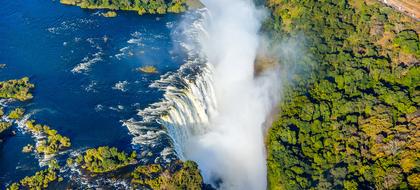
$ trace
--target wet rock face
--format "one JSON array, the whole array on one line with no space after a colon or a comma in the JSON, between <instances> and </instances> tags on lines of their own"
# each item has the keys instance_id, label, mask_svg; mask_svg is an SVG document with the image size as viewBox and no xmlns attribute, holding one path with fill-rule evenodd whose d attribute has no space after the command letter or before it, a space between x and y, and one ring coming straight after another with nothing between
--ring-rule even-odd
<instances>
[{"instance_id":1,"label":"wet rock face","mask_svg":"<svg viewBox=\"0 0 420 190\"><path fill-rule=\"evenodd\" d=\"M257 76L263 72L269 69L271 69L275 67L278 63L278 60L274 57L269 55L259 54L256 58L254 62L254 75Z\"/></svg>"},{"instance_id":2,"label":"wet rock face","mask_svg":"<svg viewBox=\"0 0 420 190\"><path fill-rule=\"evenodd\" d=\"M186 3L190 10L191 9L198 9L203 8L206 6L199 0L186 0Z\"/></svg>"}]
</instances>

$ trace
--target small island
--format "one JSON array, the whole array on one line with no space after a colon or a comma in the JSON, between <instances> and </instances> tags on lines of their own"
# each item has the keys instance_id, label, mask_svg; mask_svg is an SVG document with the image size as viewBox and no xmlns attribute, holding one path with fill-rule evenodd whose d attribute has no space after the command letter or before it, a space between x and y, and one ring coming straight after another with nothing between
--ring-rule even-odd
<instances>
[{"instance_id":1,"label":"small island","mask_svg":"<svg viewBox=\"0 0 420 190\"><path fill-rule=\"evenodd\" d=\"M9 119L20 120L23 116L25 112L26 111L22 108L16 108L10 112L8 116Z\"/></svg>"},{"instance_id":2,"label":"small island","mask_svg":"<svg viewBox=\"0 0 420 190\"><path fill-rule=\"evenodd\" d=\"M10 98L15 99L21 101L25 101L33 98L32 94L29 91L33 89L34 85L29 82L29 78L27 77L23 77L23 78L15 80L11 80L0 82L0 99L5 98Z\"/></svg>"},{"instance_id":3,"label":"small island","mask_svg":"<svg viewBox=\"0 0 420 190\"><path fill-rule=\"evenodd\" d=\"M8 129L12 126L12 123L8 122L5 122L1 121L0 124L0 134L7 130Z\"/></svg>"},{"instance_id":4,"label":"small island","mask_svg":"<svg viewBox=\"0 0 420 190\"><path fill-rule=\"evenodd\" d=\"M118 16L116 15L118 14L114 11L108 11L105 13L100 14L104 17L111 18Z\"/></svg>"},{"instance_id":5,"label":"small island","mask_svg":"<svg viewBox=\"0 0 420 190\"><path fill-rule=\"evenodd\" d=\"M32 146L34 145L29 144L27 145L22 148L22 152L24 153L28 153L32 152L34 147Z\"/></svg>"},{"instance_id":6,"label":"small island","mask_svg":"<svg viewBox=\"0 0 420 190\"><path fill-rule=\"evenodd\" d=\"M113 147L103 146L96 148L88 149L83 153L75 157L67 159L67 165L70 167L80 167L93 176L112 173L124 168L129 169L114 177L121 178L128 178L131 182L132 188L137 189L188 189L202 189L209 186L203 182L203 179L196 163L192 161L184 161L176 160L166 164L154 164L138 165L137 158L137 153L134 151L128 154ZM126 167L130 165L137 165L136 169Z\"/></svg>"},{"instance_id":7,"label":"small island","mask_svg":"<svg viewBox=\"0 0 420 190\"><path fill-rule=\"evenodd\" d=\"M30 92L34 87L34 85L30 83L28 77L24 77L20 79L9 80L5 81L0 81L0 99L9 99L21 101L25 101L29 100L33 98L32 94ZM6 115L3 106L0 105L0 142L4 141L5 134L12 126L13 121L8 121L11 120L18 120L22 118L24 114L25 110L19 107L12 110ZM7 116L9 120L4 120L3 116ZM1 63L0 67L4 67L5 65Z\"/></svg>"},{"instance_id":8,"label":"small island","mask_svg":"<svg viewBox=\"0 0 420 190\"><path fill-rule=\"evenodd\" d=\"M130 156L114 147L111 148L107 146L102 147L94 148L86 150L84 154L78 156L75 160L76 164L81 167L92 173L104 173L114 171L129 165L136 163L136 156L137 158L136 152L133 151ZM71 158L67 161L68 165L73 163Z\"/></svg>"},{"instance_id":9,"label":"small island","mask_svg":"<svg viewBox=\"0 0 420 190\"><path fill-rule=\"evenodd\" d=\"M29 131L36 135L39 135L44 137L37 143L36 144L36 148L35 148L37 153L42 154L49 156L49 155L53 155L59 151L70 147L71 145L70 139L57 133L57 131L53 129L50 129L50 127L46 125L37 124L32 120L26 122L26 126Z\"/></svg>"},{"instance_id":10,"label":"small island","mask_svg":"<svg viewBox=\"0 0 420 190\"><path fill-rule=\"evenodd\" d=\"M153 66L143 66L145 67L140 67L136 69L137 71L145 73L152 74L158 73L157 68Z\"/></svg>"},{"instance_id":11,"label":"small island","mask_svg":"<svg viewBox=\"0 0 420 190\"><path fill-rule=\"evenodd\" d=\"M48 168L37 172L32 176L28 176L20 180L19 182L13 183L6 189L9 190L30 189L47 189L50 183L54 182L55 181L62 181L63 179L64 178L58 176L57 172L59 171L59 166L56 160L51 160L48 165Z\"/></svg>"}]
</instances>

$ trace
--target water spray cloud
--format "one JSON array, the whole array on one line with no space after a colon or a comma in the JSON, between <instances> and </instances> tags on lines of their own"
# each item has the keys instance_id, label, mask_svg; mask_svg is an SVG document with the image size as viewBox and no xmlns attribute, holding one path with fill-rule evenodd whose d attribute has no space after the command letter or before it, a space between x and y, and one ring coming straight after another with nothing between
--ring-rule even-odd
<instances>
[{"instance_id":1,"label":"water spray cloud","mask_svg":"<svg viewBox=\"0 0 420 190\"><path fill-rule=\"evenodd\" d=\"M280 85L278 79L276 69L272 69L255 77L254 62L257 55L260 37L258 34L261 22L264 16L264 12L260 10L249 0L204 0L203 2L208 10L208 15L204 20L206 32L200 40L203 51L209 63L214 67L212 83L217 103L216 113L211 116L207 130L190 138L183 149L185 157L197 161L202 171L206 182L218 185L220 189L266 189L266 169L263 125L278 99Z\"/></svg>"}]
</instances>

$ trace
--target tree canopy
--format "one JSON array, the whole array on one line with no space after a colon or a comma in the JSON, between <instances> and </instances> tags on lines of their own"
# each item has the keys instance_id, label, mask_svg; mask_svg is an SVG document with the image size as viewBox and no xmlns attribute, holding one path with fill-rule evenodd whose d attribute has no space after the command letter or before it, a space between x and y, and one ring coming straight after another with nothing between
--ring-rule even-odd
<instances>
[{"instance_id":1,"label":"tree canopy","mask_svg":"<svg viewBox=\"0 0 420 190\"><path fill-rule=\"evenodd\" d=\"M301 69L297 72L291 73L290 80L280 106L280 113L277 120L269 131L267 139L268 159L268 177L270 189L413 189L420 189L419 176L420 168L419 139L420 113L418 109L420 100L419 35L419 23L375 1L351 0L324 0L320 1L310 0L299 1L295 0L267 0L267 6L272 10L272 17L264 26L272 38L280 40L303 35L306 40L302 42L308 51L304 58L297 61L294 66Z\"/></svg>"},{"instance_id":2,"label":"tree canopy","mask_svg":"<svg viewBox=\"0 0 420 190\"><path fill-rule=\"evenodd\" d=\"M183 12L187 10L187 4L186 0L172 0L168 1L164 0L60 0L61 4L74 5L78 6L82 8L95 9L103 9L118 10L122 10L137 11L140 16L146 13L151 14L164 14L168 12L174 13L178 13Z\"/></svg>"}]
</instances>

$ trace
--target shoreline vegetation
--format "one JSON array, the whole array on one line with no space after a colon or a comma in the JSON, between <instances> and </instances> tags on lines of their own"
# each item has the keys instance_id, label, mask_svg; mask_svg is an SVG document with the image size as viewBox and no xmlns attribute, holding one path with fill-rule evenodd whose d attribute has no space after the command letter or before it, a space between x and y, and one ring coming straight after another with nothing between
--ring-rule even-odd
<instances>
[{"instance_id":1,"label":"shoreline vegetation","mask_svg":"<svg viewBox=\"0 0 420 190\"><path fill-rule=\"evenodd\" d=\"M303 44L305 51L299 58L292 63L294 68L300 68L289 76L292 80L285 87L283 98L279 106L280 113L270 129L266 138L267 152L268 188L273 190L318 189L420 189L420 168L419 139L420 113L419 109L420 99L420 69L419 65L420 53L419 31L420 23L376 1L365 0L307 1L267 0L267 6L272 12L272 18L264 24L264 28L274 40L291 39Z\"/></svg>"},{"instance_id":2,"label":"shoreline vegetation","mask_svg":"<svg viewBox=\"0 0 420 190\"><path fill-rule=\"evenodd\" d=\"M104 9L116 11L116 10L131 11L136 11L139 15L148 14L156 14L177 13L181 13L186 11L189 9L195 9L203 7L203 4L198 0L172 0L168 1L164 0L100 0L60 0L60 3L66 5L71 5L86 9ZM114 16L113 13L109 18ZM109 17L104 15L102 16Z\"/></svg>"},{"instance_id":3,"label":"shoreline vegetation","mask_svg":"<svg viewBox=\"0 0 420 190\"><path fill-rule=\"evenodd\" d=\"M16 100L22 102L27 101L33 98L33 96L30 91L35 87L34 84L31 84L28 77L24 77L20 79L9 80L5 81L0 81L0 100L5 99L9 99ZM13 125L13 120L20 120L24 113L24 109L18 107L12 110L11 109L7 115L5 112L5 108L0 104L0 143L4 141L7 136L14 133L13 131L9 134L10 130Z\"/></svg>"},{"instance_id":4,"label":"shoreline vegetation","mask_svg":"<svg viewBox=\"0 0 420 190\"><path fill-rule=\"evenodd\" d=\"M38 142L36 143L35 150L38 154L46 156L53 156L58 152L66 149L70 147L71 145L70 139L57 133L57 131L53 129L46 125L37 124L36 125L34 120L28 120L25 125L28 130L36 136L40 138L36 138ZM29 150L27 144L26 149L27 150ZM29 149L32 150L32 148Z\"/></svg>"},{"instance_id":5,"label":"shoreline vegetation","mask_svg":"<svg viewBox=\"0 0 420 190\"><path fill-rule=\"evenodd\" d=\"M11 190L30 189L34 189L38 190L43 189L47 189L50 184L51 183L56 181L60 182L64 179L58 175L60 168L57 162L57 160L51 160L48 165L48 168L42 170L35 173L34 175L25 177L18 182L13 183L8 186L6 190Z\"/></svg>"}]
</instances>

